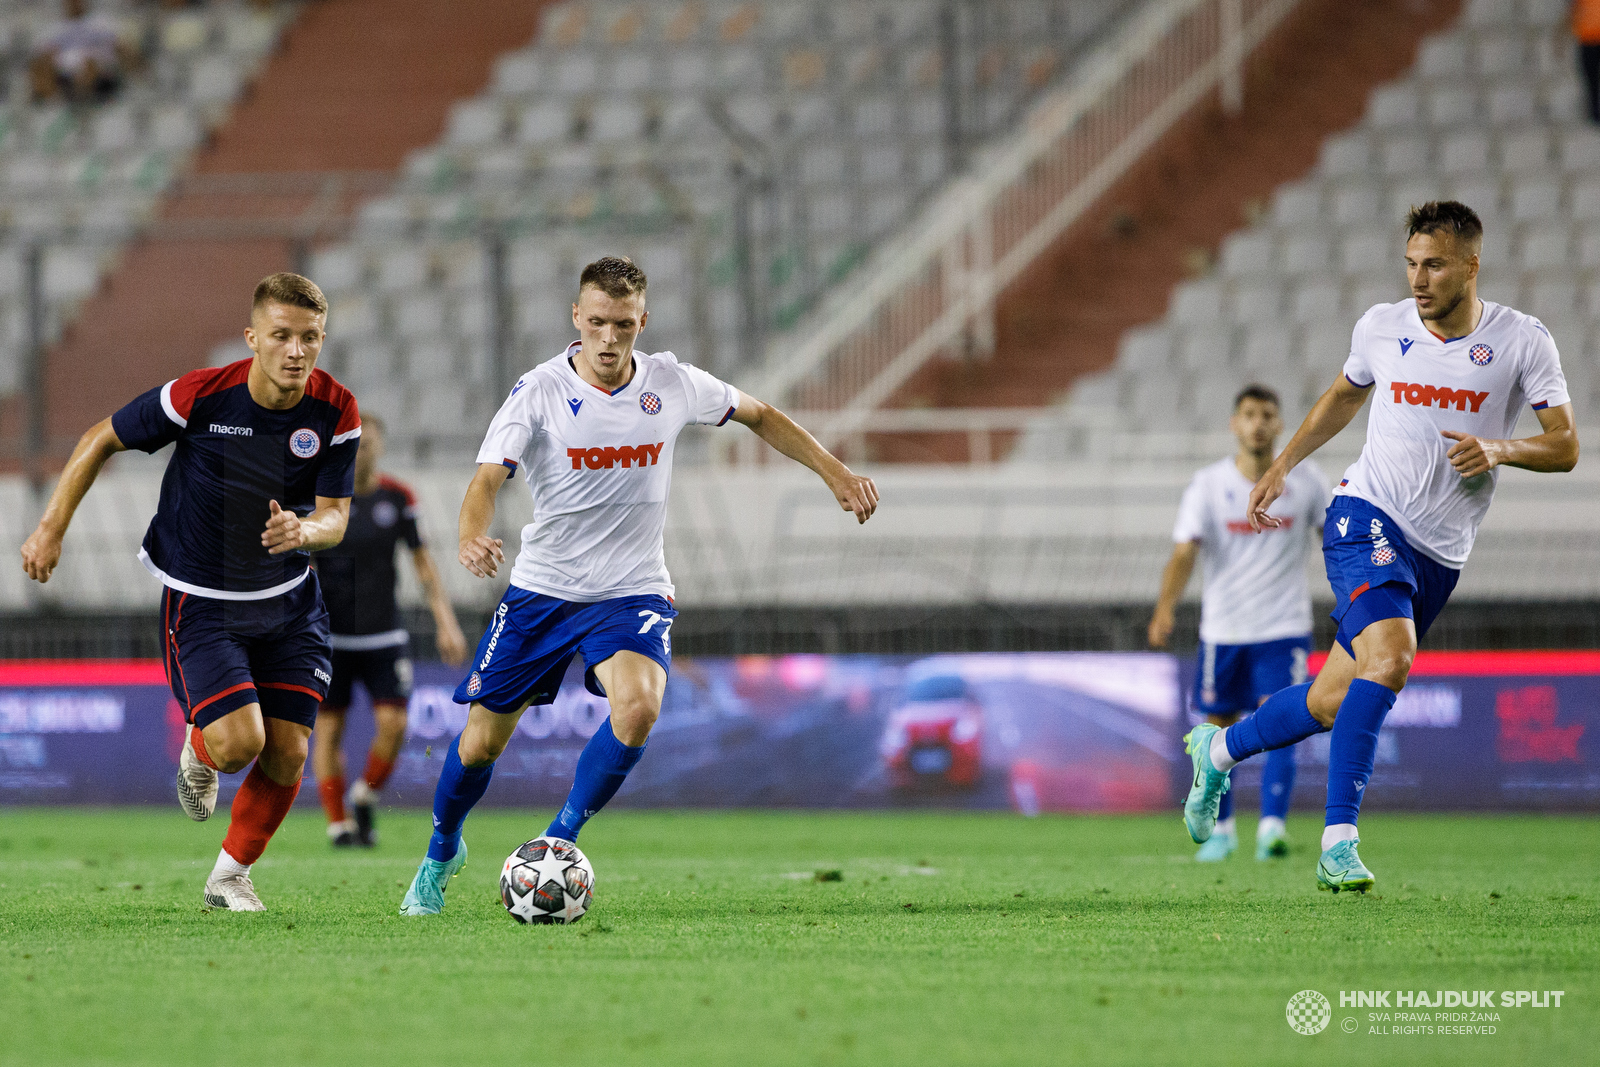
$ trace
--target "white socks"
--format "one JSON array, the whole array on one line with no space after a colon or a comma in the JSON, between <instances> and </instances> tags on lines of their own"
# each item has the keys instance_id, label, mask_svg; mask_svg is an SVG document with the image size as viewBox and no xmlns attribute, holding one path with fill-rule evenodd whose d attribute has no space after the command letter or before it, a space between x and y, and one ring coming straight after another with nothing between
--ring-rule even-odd
<instances>
[{"instance_id":1,"label":"white socks","mask_svg":"<svg viewBox=\"0 0 1600 1067\"><path fill-rule=\"evenodd\" d=\"M1321 849L1325 851L1342 841L1359 839L1356 824L1333 824L1325 827L1321 841Z\"/></svg>"},{"instance_id":2,"label":"white socks","mask_svg":"<svg viewBox=\"0 0 1600 1067\"><path fill-rule=\"evenodd\" d=\"M1259 821L1257 836L1258 840L1268 837L1274 834L1281 836L1286 834L1286 823L1284 819L1270 816L1263 816Z\"/></svg>"},{"instance_id":3,"label":"white socks","mask_svg":"<svg viewBox=\"0 0 1600 1067\"><path fill-rule=\"evenodd\" d=\"M220 850L218 859L212 873L216 877L228 877L240 875L248 875L252 865L239 863L224 850Z\"/></svg>"},{"instance_id":4,"label":"white socks","mask_svg":"<svg viewBox=\"0 0 1600 1067\"><path fill-rule=\"evenodd\" d=\"M1226 773L1239 763L1229 755L1225 738L1227 728L1221 728L1214 734L1209 753L1209 757L1216 770Z\"/></svg>"}]
</instances>

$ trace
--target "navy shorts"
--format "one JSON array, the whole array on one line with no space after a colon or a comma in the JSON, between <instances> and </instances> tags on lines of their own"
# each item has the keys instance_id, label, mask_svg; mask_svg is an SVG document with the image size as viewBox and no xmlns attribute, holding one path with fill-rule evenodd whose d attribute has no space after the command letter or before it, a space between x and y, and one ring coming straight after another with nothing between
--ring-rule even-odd
<instances>
[{"instance_id":1,"label":"navy shorts","mask_svg":"<svg viewBox=\"0 0 1600 1067\"><path fill-rule=\"evenodd\" d=\"M1282 689L1305 681L1307 677L1307 659L1312 647L1310 634L1258 643L1230 645L1201 643L1193 700L1193 709L1201 715L1223 715L1254 711L1264 698Z\"/></svg>"},{"instance_id":2,"label":"navy shorts","mask_svg":"<svg viewBox=\"0 0 1600 1067\"><path fill-rule=\"evenodd\" d=\"M1335 595L1335 610L1330 614L1338 625L1336 641L1354 658L1353 639L1374 622L1401 617L1413 619L1419 643L1447 601L1461 573L1413 550L1399 527L1385 512L1363 499L1340 494L1326 510L1323 547L1327 577Z\"/></svg>"},{"instance_id":3,"label":"navy shorts","mask_svg":"<svg viewBox=\"0 0 1600 1067\"><path fill-rule=\"evenodd\" d=\"M413 672L407 644L366 650L333 649L332 654L332 682L328 687L324 705L327 709L342 710L350 706L354 683L361 682L373 704L407 704L410 697Z\"/></svg>"},{"instance_id":4,"label":"navy shorts","mask_svg":"<svg viewBox=\"0 0 1600 1067\"><path fill-rule=\"evenodd\" d=\"M244 706L259 703L262 715L311 727L331 679L329 624L314 570L298 587L282 595L259 601L227 601L164 589L165 663L169 684L188 722L203 727Z\"/></svg>"},{"instance_id":5,"label":"navy shorts","mask_svg":"<svg viewBox=\"0 0 1600 1067\"><path fill-rule=\"evenodd\" d=\"M581 653L586 664L585 685L592 694L606 696L592 669L620 650L633 651L653 659L670 673L670 626L677 613L669 600L659 595L634 596L589 603L570 602L510 586L480 642L473 669L455 690L454 701L464 704L478 703L497 713L517 712L527 705L552 703L574 654Z\"/></svg>"}]
</instances>

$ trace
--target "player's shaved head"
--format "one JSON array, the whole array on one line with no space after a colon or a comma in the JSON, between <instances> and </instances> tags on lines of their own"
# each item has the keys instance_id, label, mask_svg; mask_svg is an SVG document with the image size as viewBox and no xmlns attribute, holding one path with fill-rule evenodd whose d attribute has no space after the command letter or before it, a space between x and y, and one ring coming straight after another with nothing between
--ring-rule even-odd
<instances>
[{"instance_id":1,"label":"player's shaved head","mask_svg":"<svg viewBox=\"0 0 1600 1067\"><path fill-rule=\"evenodd\" d=\"M631 296L643 296L647 288L647 278L644 272L628 257L606 256L587 265L580 275L580 297L583 290L590 287L596 288L616 300Z\"/></svg>"},{"instance_id":2,"label":"player's shaved head","mask_svg":"<svg viewBox=\"0 0 1600 1067\"><path fill-rule=\"evenodd\" d=\"M279 304L286 307L301 308L323 316L327 314L329 306L323 291L310 279L292 272L277 272L262 279L255 289L252 302L252 319L269 304Z\"/></svg>"}]
</instances>

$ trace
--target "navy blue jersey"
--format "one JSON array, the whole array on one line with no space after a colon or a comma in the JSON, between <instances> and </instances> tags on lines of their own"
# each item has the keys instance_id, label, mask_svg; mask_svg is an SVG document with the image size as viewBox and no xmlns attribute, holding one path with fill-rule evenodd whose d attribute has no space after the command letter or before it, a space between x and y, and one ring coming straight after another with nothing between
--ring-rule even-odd
<instances>
[{"instance_id":1,"label":"navy blue jersey","mask_svg":"<svg viewBox=\"0 0 1600 1067\"><path fill-rule=\"evenodd\" d=\"M372 492L352 497L346 535L337 547L316 554L316 564L336 648L360 650L404 644L409 638L398 622L396 549L402 543L413 550L422 546L414 494L402 483L384 475ZM341 641L341 637L364 637L368 640L354 643Z\"/></svg>"},{"instance_id":2,"label":"navy blue jersey","mask_svg":"<svg viewBox=\"0 0 1600 1067\"><path fill-rule=\"evenodd\" d=\"M196 370L140 396L112 416L113 429L124 446L152 453L176 441L164 475L159 505L139 552L142 563L168 587L200 596L233 600L255 600L280 595L303 581L309 569L309 554L300 550L272 556L261 542L272 500L303 518L315 510L315 497L346 498L352 496L360 420L355 397L323 370L312 371L303 398L292 409L272 410L255 403L247 387L251 359L223 367Z\"/></svg>"}]
</instances>

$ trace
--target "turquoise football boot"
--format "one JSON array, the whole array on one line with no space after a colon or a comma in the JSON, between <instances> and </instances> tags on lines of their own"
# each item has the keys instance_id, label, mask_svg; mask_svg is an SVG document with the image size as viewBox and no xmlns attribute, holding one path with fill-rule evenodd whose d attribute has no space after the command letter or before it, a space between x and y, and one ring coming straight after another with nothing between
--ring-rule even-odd
<instances>
[{"instance_id":1,"label":"turquoise football boot","mask_svg":"<svg viewBox=\"0 0 1600 1067\"><path fill-rule=\"evenodd\" d=\"M1359 838L1340 841L1330 848L1323 851L1319 860L1317 872L1318 889L1335 893L1346 891L1366 892L1372 888L1375 882L1375 875L1364 866L1357 853L1356 847L1359 843Z\"/></svg>"},{"instance_id":2,"label":"turquoise football boot","mask_svg":"<svg viewBox=\"0 0 1600 1067\"><path fill-rule=\"evenodd\" d=\"M1269 829L1258 830L1255 857L1259 862L1286 857L1289 852L1289 843L1285 832L1274 827Z\"/></svg>"},{"instance_id":3,"label":"turquoise football boot","mask_svg":"<svg viewBox=\"0 0 1600 1067\"><path fill-rule=\"evenodd\" d=\"M1194 857L1196 861L1204 863L1226 861L1237 848L1237 837L1235 832L1214 833L1201 846Z\"/></svg>"},{"instance_id":4,"label":"turquoise football boot","mask_svg":"<svg viewBox=\"0 0 1600 1067\"><path fill-rule=\"evenodd\" d=\"M466 865L468 850L463 839L454 857L447 861L441 862L424 857L399 909L402 915L429 915L442 913L444 905L444 893L450 881Z\"/></svg>"},{"instance_id":5,"label":"turquoise football boot","mask_svg":"<svg viewBox=\"0 0 1600 1067\"><path fill-rule=\"evenodd\" d=\"M1184 805L1184 821L1192 840L1197 843L1204 843L1210 838L1217 820L1221 798L1230 788L1229 774L1216 770L1209 756L1212 739L1220 727L1210 724L1201 724L1184 736L1185 750L1191 757L1194 770L1193 784Z\"/></svg>"}]
</instances>

